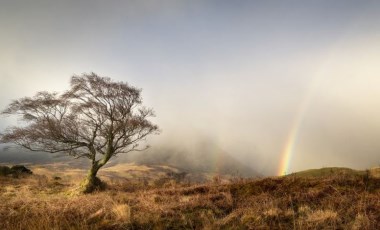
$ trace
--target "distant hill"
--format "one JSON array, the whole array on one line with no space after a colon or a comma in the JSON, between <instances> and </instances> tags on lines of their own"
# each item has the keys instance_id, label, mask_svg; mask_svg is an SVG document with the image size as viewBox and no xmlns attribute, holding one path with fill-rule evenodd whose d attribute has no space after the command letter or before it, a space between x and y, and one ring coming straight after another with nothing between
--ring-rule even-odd
<instances>
[{"instance_id":1,"label":"distant hill","mask_svg":"<svg viewBox=\"0 0 380 230\"><path fill-rule=\"evenodd\" d=\"M60 161L65 161L73 159L73 158L64 154L60 153L56 153L54 154L42 152L30 151L21 147L8 145L6 146L0 146L0 163L15 164L43 164L55 162Z\"/></svg>"},{"instance_id":2,"label":"distant hill","mask_svg":"<svg viewBox=\"0 0 380 230\"><path fill-rule=\"evenodd\" d=\"M325 168L315 169L311 169L293 173L286 176L310 177L323 177L335 175L364 175L367 173L366 170L355 170L350 168L340 167L323 167ZM376 177L380 177L380 168L376 166L376 168L369 169L369 172L371 176Z\"/></svg>"},{"instance_id":3,"label":"distant hill","mask_svg":"<svg viewBox=\"0 0 380 230\"><path fill-rule=\"evenodd\" d=\"M128 161L138 163L136 164L151 165L168 165L182 170L187 172L196 173L208 173L216 175L232 175L238 177L257 177L262 175L250 167L249 163L245 164L237 160L233 156L214 145L207 143L205 143L192 149L169 148L171 147L149 149L148 151L142 152L132 155L132 154L127 157Z\"/></svg>"},{"instance_id":4,"label":"distant hill","mask_svg":"<svg viewBox=\"0 0 380 230\"><path fill-rule=\"evenodd\" d=\"M175 168L175 171L186 172L192 175L198 181L210 179L216 175L220 176L239 177L257 177L262 175L249 166L249 162L244 164L236 159L234 157L217 146L209 142L196 143L191 148L187 148L168 146L155 147L141 152L133 152L113 158L108 163L106 167L116 166L117 164L134 163L138 165L146 166L157 170L164 166ZM85 159L74 159L64 154L51 154L47 153L33 152L20 148L4 148L0 149L0 163L5 164L13 164L36 165L58 163L65 163L73 168L87 169L89 162Z\"/></svg>"}]
</instances>

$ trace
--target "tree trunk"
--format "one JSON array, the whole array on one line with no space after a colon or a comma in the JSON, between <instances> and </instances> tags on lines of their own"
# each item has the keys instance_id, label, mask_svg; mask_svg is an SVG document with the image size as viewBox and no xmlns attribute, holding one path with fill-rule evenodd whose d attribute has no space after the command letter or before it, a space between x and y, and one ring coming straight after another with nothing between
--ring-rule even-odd
<instances>
[{"instance_id":1,"label":"tree trunk","mask_svg":"<svg viewBox=\"0 0 380 230\"><path fill-rule=\"evenodd\" d=\"M86 193L90 193L94 191L95 190L103 190L105 187L105 185L96 175L99 169L105 165L111 157L112 155L112 149L108 149L110 150L105 154L101 160L96 161L95 159L95 155L94 153L94 158L92 160L92 164L91 168L88 173L86 178L82 184L81 187L81 192Z\"/></svg>"},{"instance_id":2,"label":"tree trunk","mask_svg":"<svg viewBox=\"0 0 380 230\"><path fill-rule=\"evenodd\" d=\"M83 182L81 186L81 192L86 193L90 193L94 191L95 190L100 190L104 188L104 185L98 177L96 176L98 171L100 168L99 164L93 163L91 168L88 173L87 176Z\"/></svg>"}]
</instances>

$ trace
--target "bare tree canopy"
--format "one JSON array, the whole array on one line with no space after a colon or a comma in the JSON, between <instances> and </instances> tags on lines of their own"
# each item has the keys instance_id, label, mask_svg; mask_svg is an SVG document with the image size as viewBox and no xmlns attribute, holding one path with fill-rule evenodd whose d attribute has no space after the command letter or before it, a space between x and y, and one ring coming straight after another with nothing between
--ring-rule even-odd
<instances>
[{"instance_id":1,"label":"bare tree canopy","mask_svg":"<svg viewBox=\"0 0 380 230\"><path fill-rule=\"evenodd\" d=\"M154 116L153 110L142 106L141 90L122 82L115 82L107 77L101 77L92 73L71 77L71 89L63 93L38 92L34 97L26 97L13 101L1 114L19 115L26 125L19 127L10 127L0 137L0 142L5 143L11 142L33 151L41 151L53 153L60 152L65 152L77 158L84 157L89 158L93 164L89 174L93 171L91 180L95 180L97 171L108 162L110 158L118 154L142 150L147 147L139 147L139 142L151 133L158 133L158 127L147 119Z\"/></svg>"}]
</instances>

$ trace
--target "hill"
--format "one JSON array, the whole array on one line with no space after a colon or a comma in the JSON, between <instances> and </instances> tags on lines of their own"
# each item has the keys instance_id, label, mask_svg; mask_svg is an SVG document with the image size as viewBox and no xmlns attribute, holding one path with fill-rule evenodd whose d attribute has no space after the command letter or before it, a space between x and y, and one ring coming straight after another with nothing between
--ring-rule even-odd
<instances>
[{"instance_id":1,"label":"hill","mask_svg":"<svg viewBox=\"0 0 380 230\"><path fill-rule=\"evenodd\" d=\"M141 176L145 177L152 177L158 171L163 171L168 172L168 168L172 171L177 173L181 172L186 173L189 180L196 182L206 182L217 176L224 178L239 177L258 177L262 175L253 169L251 165L243 163L236 159L230 154L224 151L214 144L210 142L204 141L193 145L192 148L188 148L175 146L164 146L151 148L143 152L135 152L125 155L121 155L116 158L111 159L105 167L107 167L108 175L117 177L119 173L113 173L116 167L123 172L129 171L125 176L130 177L131 173L137 177L141 175L141 170L134 171L129 167L132 165L137 165L150 168ZM63 154L51 154L36 152L30 152L17 148L2 148L0 151L0 161L3 164L10 164L37 165L39 168L42 164L48 168L52 168L70 170L74 168L79 169L89 169L89 162L85 159L73 159Z\"/></svg>"},{"instance_id":2,"label":"hill","mask_svg":"<svg viewBox=\"0 0 380 230\"><path fill-rule=\"evenodd\" d=\"M251 177L257 177L262 175L253 169L252 165L240 161L233 157L233 155L225 151L212 143L206 141L195 144L190 148L174 146L167 146L148 149L147 151L129 155L125 158L127 162L134 162L138 164L151 165L169 165L176 168L180 168L182 170L190 173L226 176Z\"/></svg>"},{"instance_id":3,"label":"hill","mask_svg":"<svg viewBox=\"0 0 380 230\"><path fill-rule=\"evenodd\" d=\"M200 184L179 183L172 181L160 184L149 184L136 180L114 180L104 177L108 185L106 190L87 195L75 195L72 191L78 183L71 174L63 174L59 177L48 173L47 167L34 171L33 175L16 179L9 177L0 177L0 229L7 229L380 229L380 179L367 174L339 173L332 173L327 176L310 177L298 176L272 177L261 179L239 179L224 183L217 181Z\"/></svg>"},{"instance_id":4,"label":"hill","mask_svg":"<svg viewBox=\"0 0 380 230\"><path fill-rule=\"evenodd\" d=\"M350 168L340 167L323 167L325 168L317 169L310 169L293 173L286 176L301 177L323 177L337 175L343 175L362 176L368 174L373 177L380 177L380 168L378 167L373 168L368 170L355 170Z\"/></svg>"}]
</instances>

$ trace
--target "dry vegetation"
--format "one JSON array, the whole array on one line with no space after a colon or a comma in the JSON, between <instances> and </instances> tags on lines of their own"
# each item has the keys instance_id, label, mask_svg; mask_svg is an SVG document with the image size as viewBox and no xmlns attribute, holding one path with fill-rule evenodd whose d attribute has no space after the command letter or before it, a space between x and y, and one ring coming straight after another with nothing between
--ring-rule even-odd
<instances>
[{"instance_id":1,"label":"dry vegetation","mask_svg":"<svg viewBox=\"0 0 380 230\"><path fill-rule=\"evenodd\" d=\"M158 185L135 182L124 182L120 180L109 181L107 190L88 195L75 195L72 190L77 182L71 178L35 175L21 178L0 177L0 229L348 229L380 229L380 180L369 173L361 175L334 173L336 174L320 177L306 177L294 176L248 180L236 180L229 183L220 183L216 180L207 184L179 184L171 181Z\"/></svg>"}]
</instances>

